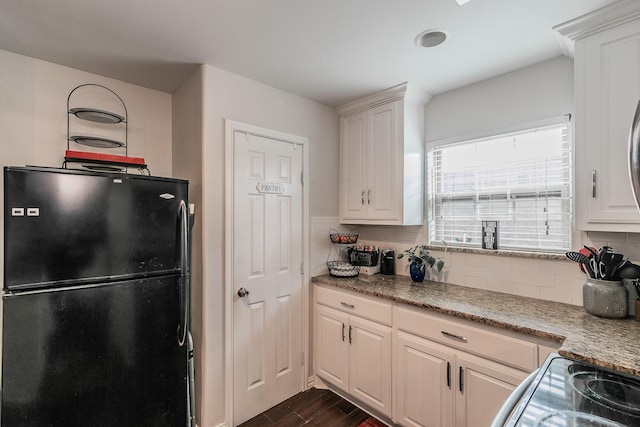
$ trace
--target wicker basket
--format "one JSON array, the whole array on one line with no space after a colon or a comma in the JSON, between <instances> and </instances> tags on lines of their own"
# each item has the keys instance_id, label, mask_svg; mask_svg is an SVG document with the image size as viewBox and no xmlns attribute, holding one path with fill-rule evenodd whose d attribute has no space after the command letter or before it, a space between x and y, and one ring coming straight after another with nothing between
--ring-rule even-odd
<instances>
[{"instance_id":1,"label":"wicker basket","mask_svg":"<svg viewBox=\"0 0 640 427\"><path fill-rule=\"evenodd\" d=\"M329 261L326 263L330 274L337 277L353 277L359 275L359 267L344 261Z\"/></svg>"},{"instance_id":2,"label":"wicker basket","mask_svg":"<svg viewBox=\"0 0 640 427\"><path fill-rule=\"evenodd\" d=\"M331 243L349 244L353 244L357 242L358 238L358 234L348 233L339 233L335 232L337 233L331 233L330 236Z\"/></svg>"}]
</instances>

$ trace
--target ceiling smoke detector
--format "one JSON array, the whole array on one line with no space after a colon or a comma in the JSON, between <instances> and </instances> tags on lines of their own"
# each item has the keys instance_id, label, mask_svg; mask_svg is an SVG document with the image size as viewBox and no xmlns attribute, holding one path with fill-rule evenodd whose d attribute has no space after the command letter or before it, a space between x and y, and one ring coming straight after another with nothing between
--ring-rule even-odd
<instances>
[{"instance_id":1,"label":"ceiling smoke detector","mask_svg":"<svg viewBox=\"0 0 640 427\"><path fill-rule=\"evenodd\" d=\"M447 38L448 34L445 30L439 29L429 29L431 30L426 30L417 35L415 39L415 44L420 47L434 47L439 45L443 43Z\"/></svg>"}]
</instances>

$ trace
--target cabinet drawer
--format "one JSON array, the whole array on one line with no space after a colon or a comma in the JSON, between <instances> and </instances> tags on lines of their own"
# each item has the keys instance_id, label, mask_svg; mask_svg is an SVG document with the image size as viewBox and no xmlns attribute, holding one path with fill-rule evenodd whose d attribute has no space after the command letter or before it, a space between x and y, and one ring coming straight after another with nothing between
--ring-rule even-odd
<instances>
[{"instance_id":1,"label":"cabinet drawer","mask_svg":"<svg viewBox=\"0 0 640 427\"><path fill-rule=\"evenodd\" d=\"M537 369L537 344L509 336L507 331L494 332L486 329L469 325L450 316L427 313L406 307L398 307L396 317L398 329L416 335L453 347L529 371Z\"/></svg>"},{"instance_id":2,"label":"cabinet drawer","mask_svg":"<svg viewBox=\"0 0 640 427\"><path fill-rule=\"evenodd\" d=\"M367 319L390 326L392 325L392 304L383 302L382 300L361 295L346 291L331 289L320 286L316 286L316 299L317 303L348 313Z\"/></svg>"}]
</instances>

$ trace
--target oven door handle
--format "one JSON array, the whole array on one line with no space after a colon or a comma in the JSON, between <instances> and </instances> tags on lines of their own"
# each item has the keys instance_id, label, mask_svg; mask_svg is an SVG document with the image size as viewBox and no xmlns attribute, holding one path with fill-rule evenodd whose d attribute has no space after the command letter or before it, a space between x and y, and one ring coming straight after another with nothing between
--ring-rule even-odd
<instances>
[{"instance_id":1,"label":"oven door handle","mask_svg":"<svg viewBox=\"0 0 640 427\"><path fill-rule=\"evenodd\" d=\"M505 427L509 417L527 390L538 373L539 369L536 369L519 384L504 403L498 412L491 425L491 427Z\"/></svg>"}]
</instances>

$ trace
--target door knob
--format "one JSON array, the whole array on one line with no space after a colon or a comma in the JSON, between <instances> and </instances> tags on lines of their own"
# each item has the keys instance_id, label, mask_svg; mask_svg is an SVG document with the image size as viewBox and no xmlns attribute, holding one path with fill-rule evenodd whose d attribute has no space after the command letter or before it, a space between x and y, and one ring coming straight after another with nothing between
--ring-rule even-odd
<instances>
[{"instance_id":1,"label":"door knob","mask_svg":"<svg viewBox=\"0 0 640 427\"><path fill-rule=\"evenodd\" d=\"M249 291L246 288L242 287L238 290L238 292L237 293L239 297L243 298L249 295Z\"/></svg>"}]
</instances>

